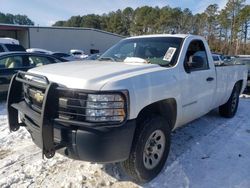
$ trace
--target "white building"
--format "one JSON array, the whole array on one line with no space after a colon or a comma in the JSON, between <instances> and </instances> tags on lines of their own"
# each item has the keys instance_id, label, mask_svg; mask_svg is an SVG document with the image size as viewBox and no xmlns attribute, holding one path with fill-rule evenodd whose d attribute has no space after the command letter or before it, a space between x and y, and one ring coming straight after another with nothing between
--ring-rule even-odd
<instances>
[{"instance_id":1,"label":"white building","mask_svg":"<svg viewBox=\"0 0 250 188\"><path fill-rule=\"evenodd\" d=\"M28 26L12 25L4 24L0 24L0 37L8 37L13 38L19 40L20 44L27 48L39 48L46 49L52 51L69 52L70 49L79 49L83 51L88 54L100 52L101 54L105 51L110 47L125 37L116 34L96 29L88 28L83 28L61 27L50 27Z\"/></svg>"}]
</instances>

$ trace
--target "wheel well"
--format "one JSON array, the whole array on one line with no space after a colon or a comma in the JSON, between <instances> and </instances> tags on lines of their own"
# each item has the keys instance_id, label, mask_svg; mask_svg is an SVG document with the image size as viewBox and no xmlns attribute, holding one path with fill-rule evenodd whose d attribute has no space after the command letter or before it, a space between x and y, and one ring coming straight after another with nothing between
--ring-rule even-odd
<instances>
[{"instance_id":1,"label":"wheel well","mask_svg":"<svg viewBox=\"0 0 250 188\"><path fill-rule=\"evenodd\" d=\"M171 129L173 129L176 121L177 113L177 106L176 101L174 98L170 98L170 99L161 100L151 104L143 108L138 115L136 119L138 125L138 123L139 123L147 117L153 114L160 115L167 120L169 124Z\"/></svg>"},{"instance_id":2,"label":"wheel well","mask_svg":"<svg viewBox=\"0 0 250 188\"><path fill-rule=\"evenodd\" d=\"M242 89L243 85L243 80L238 80L240 81L237 81L235 85L238 85L239 83L239 88L240 90L239 91L241 92L243 88Z\"/></svg>"}]
</instances>

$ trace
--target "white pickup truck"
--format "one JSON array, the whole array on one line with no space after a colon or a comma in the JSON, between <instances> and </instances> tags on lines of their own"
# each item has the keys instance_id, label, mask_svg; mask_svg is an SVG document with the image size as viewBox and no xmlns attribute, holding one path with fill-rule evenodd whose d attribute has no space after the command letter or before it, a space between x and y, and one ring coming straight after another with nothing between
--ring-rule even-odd
<instances>
[{"instance_id":1,"label":"white pickup truck","mask_svg":"<svg viewBox=\"0 0 250 188\"><path fill-rule=\"evenodd\" d=\"M156 176L162 169L169 153L171 131L201 116L218 107L220 115L230 118L234 116L237 110L240 93L244 90L247 82L247 67L243 65L227 65L215 67L208 45L202 37L191 35L152 35L127 38L121 41L106 52L96 61L54 64L35 68L25 72L20 72L12 78L7 100L10 131L16 131L21 126L25 126L30 133L34 141L42 150L43 154L48 158L53 157L56 151L74 159L105 163L121 162L125 171L138 182L147 182Z\"/></svg>"}]
</instances>

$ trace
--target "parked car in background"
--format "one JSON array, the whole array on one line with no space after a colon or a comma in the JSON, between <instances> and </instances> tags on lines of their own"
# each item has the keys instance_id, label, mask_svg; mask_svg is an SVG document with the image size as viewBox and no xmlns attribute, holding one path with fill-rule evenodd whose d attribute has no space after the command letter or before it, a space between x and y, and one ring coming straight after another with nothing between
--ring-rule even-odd
<instances>
[{"instance_id":1,"label":"parked car in background","mask_svg":"<svg viewBox=\"0 0 250 188\"><path fill-rule=\"evenodd\" d=\"M45 54L49 54L53 52L48 50L37 48L30 48L25 50L27 51L25 52L31 52L29 53L33 52Z\"/></svg>"},{"instance_id":2,"label":"parked car in background","mask_svg":"<svg viewBox=\"0 0 250 188\"><path fill-rule=\"evenodd\" d=\"M0 43L11 44L19 44L19 41L16 39L5 37L1 38L3 37L0 38Z\"/></svg>"},{"instance_id":3,"label":"parked car in background","mask_svg":"<svg viewBox=\"0 0 250 188\"><path fill-rule=\"evenodd\" d=\"M250 58L250 55L237 55L234 57L239 58Z\"/></svg>"},{"instance_id":4,"label":"parked car in background","mask_svg":"<svg viewBox=\"0 0 250 188\"><path fill-rule=\"evenodd\" d=\"M58 57L64 59L68 61L75 61L80 59L72 55L67 53L57 52L53 52L49 54L52 55L56 57Z\"/></svg>"},{"instance_id":5,"label":"parked car in background","mask_svg":"<svg viewBox=\"0 0 250 188\"><path fill-rule=\"evenodd\" d=\"M20 70L25 71L29 70L28 69L43 65L44 65L61 62L65 62L66 60L52 56L52 55L36 53L20 52L3 52L5 53L0 53L0 93L3 94L7 92L8 88L11 78L14 74Z\"/></svg>"},{"instance_id":6,"label":"parked car in background","mask_svg":"<svg viewBox=\"0 0 250 188\"><path fill-rule=\"evenodd\" d=\"M248 66L248 79L247 86L247 90L250 90L250 54L248 57L247 55L245 56L237 58L243 63Z\"/></svg>"},{"instance_id":7,"label":"parked car in background","mask_svg":"<svg viewBox=\"0 0 250 188\"><path fill-rule=\"evenodd\" d=\"M232 56L228 55L224 55L224 60L231 60L232 58Z\"/></svg>"},{"instance_id":8,"label":"parked car in background","mask_svg":"<svg viewBox=\"0 0 250 188\"><path fill-rule=\"evenodd\" d=\"M98 53L90 55L85 59L88 60L95 60L99 58L102 54Z\"/></svg>"},{"instance_id":9,"label":"parked car in background","mask_svg":"<svg viewBox=\"0 0 250 188\"><path fill-rule=\"evenodd\" d=\"M37 48L29 48L31 49L27 49L26 51L31 53L34 52L39 53L52 55L59 58L63 59L67 61L75 61L81 59L77 57L70 54L65 53L61 52L53 52L48 50Z\"/></svg>"},{"instance_id":10,"label":"parked car in background","mask_svg":"<svg viewBox=\"0 0 250 188\"><path fill-rule=\"evenodd\" d=\"M213 60L215 65L219 65L223 64L223 60L221 55L219 54L217 54L213 53L212 56Z\"/></svg>"},{"instance_id":11,"label":"parked car in background","mask_svg":"<svg viewBox=\"0 0 250 188\"><path fill-rule=\"evenodd\" d=\"M15 39L9 38L0 38L0 53L3 52L18 51L25 51L25 48L19 44L19 41Z\"/></svg>"},{"instance_id":12,"label":"parked car in background","mask_svg":"<svg viewBox=\"0 0 250 188\"><path fill-rule=\"evenodd\" d=\"M88 55L83 52L85 51L76 49L71 49L70 51L70 55L71 54L76 57L80 59L84 59L88 57Z\"/></svg>"}]
</instances>

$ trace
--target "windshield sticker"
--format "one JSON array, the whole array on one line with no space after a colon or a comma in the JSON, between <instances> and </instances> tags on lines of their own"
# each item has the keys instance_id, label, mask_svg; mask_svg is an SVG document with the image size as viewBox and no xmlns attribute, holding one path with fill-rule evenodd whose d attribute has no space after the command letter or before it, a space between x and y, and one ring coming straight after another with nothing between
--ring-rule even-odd
<instances>
[{"instance_id":1,"label":"windshield sticker","mask_svg":"<svg viewBox=\"0 0 250 188\"><path fill-rule=\"evenodd\" d=\"M176 50L177 49L173 47L169 47L169 48L163 58L163 60L170 62L171 61Z\"/></svg>"}]
</instances>

